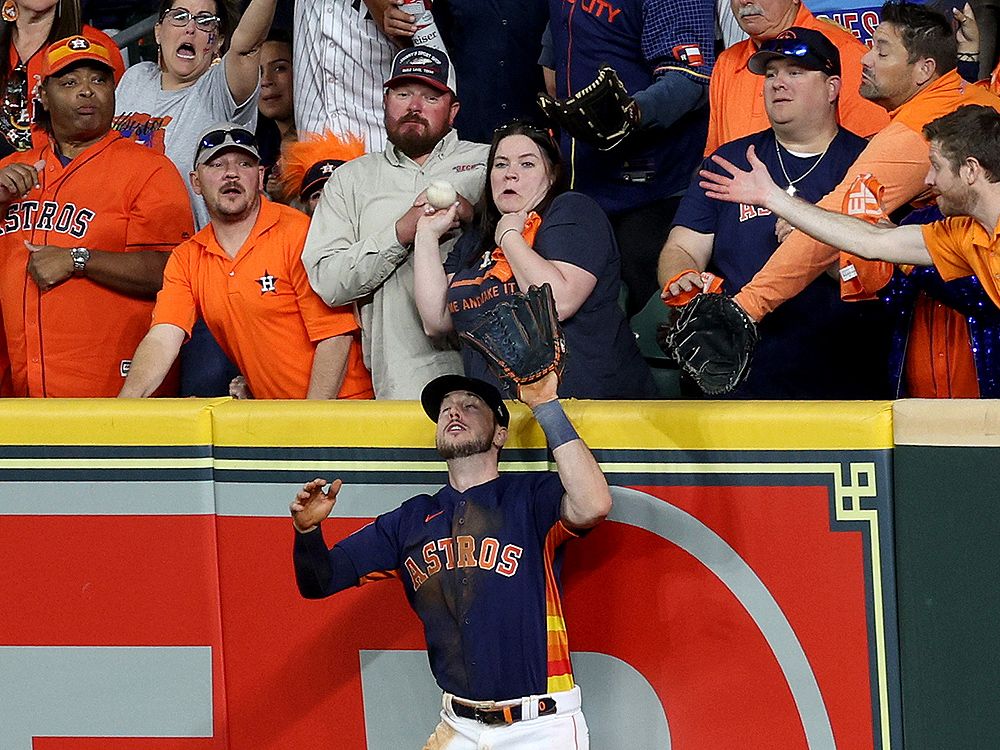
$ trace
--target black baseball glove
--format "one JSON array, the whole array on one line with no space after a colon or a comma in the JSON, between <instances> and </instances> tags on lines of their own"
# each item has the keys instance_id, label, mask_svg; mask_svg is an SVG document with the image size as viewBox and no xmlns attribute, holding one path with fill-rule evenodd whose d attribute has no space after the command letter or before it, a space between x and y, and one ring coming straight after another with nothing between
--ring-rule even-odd
<instances>
[{"instance_id":1,"label":"black baseball glove","mask_svg":"<svg viewBox=\"0 0 1000 750\"><path fill-rule=\"evenodd\" d=\"M664 352L673 357L692 378L703 392L709 395L721 395L731 392L746 378L758 339L756 324L730 296L713 293L701 293L681 308L672 323L662 324L658 330L657 340Z\"/></svg>"},{"instance_id":2,"label":"black baseball glove","mask_svg":"<svg viewBox=\"0 0 1000 750\"><path fill-rule=\"evenodd\" d=\"M539 106L546 117L555 121L573 137L592 144L602 151L611 151L638 127L640 116L638 105L628 94L614 69L607 65L602 65L594 82L567 99L558 101L542 93L538 98Z\"/></svg>"},{"instance_id":3,"label":"black baseball glove","mask_svg":"<svg viewBox=\"0 0 1000 750\"><path fill-rule=\"evenodd\" d=\"M461 338L483 354L491 368L499 378L521 386L536 382L552 371L561 377L566 351L565 338L557 318L555 304L550 285L546 283L540 288L532 285L526 294L516 294L508 300L503 301L481 316L470 330L461 332Z\"/></svg>"}]
</instances>

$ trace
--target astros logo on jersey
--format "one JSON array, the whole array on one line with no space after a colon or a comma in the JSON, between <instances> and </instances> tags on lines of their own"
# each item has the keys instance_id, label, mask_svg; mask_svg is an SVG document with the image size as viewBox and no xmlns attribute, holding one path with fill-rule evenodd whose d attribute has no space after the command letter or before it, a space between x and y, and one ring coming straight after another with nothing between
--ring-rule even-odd
<instances>
[{"instance_id":1,"label":"astros logo on jersey","mask_svg":"<svg viewBox=\"0 0 1000 750\"><path fill-rule=\"evenodd\" d=\"M0 235L21 231L39 230L67 234L77 239L84 238L91 222L96 216L95 212L87 208L81 208L70 202L64 203L49 201L26 200L13 203L8 206L3 223L0 227Z\"/></svg>"},{"instance_id":2,"label":"astros logo on jersey","mask_svg":"<svg viewBox=\"0 0 1000 750\"><path fill-rule=\"evenodd\" d=\"M404 565L410 575L414 591L418 590L429 578L442 570L477 567L509 578L516 574L523 551L522 547L512 544L507 544L501 548L499 541L492 537L486 537L477 543L477 539L470 535L460 535L454 538L449 537L428 541L422 548L423 562L427 569L422 569L411 556L406 559Z\"/></svg>"}]
</instances>

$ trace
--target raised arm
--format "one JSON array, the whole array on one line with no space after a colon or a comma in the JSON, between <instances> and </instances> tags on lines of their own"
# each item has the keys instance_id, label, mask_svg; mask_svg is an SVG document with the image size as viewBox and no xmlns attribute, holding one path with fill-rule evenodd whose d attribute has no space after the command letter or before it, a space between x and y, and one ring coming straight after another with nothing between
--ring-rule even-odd
<instances>
[{"instance_id":1,"label":"raised arm","mask_svg":"<svg viewBox=\"0 0 1000 750\"><path fill-rule=\"evenodd\" d=\"M531 408L536 420L543 430L557 466L557 470L565 491L562 501L561 519L571 528L584 529L595 526L607 516L611 509L611 496L607 481L596 460L567 417L558 399L557 392L558 379L554 372L537 382L520 388L519 399Z\"/></svg>"},{"instance_id":2,"label":"raised arm","mask_svg":"<svg viewBox=\"0 0 1000 750\"><path fill-rule=\"evenodd\" d=\"M425 334L429 336L439 336L451 332L454 327L447 304L447 292L450 278L446 273L441 261L440 240L444 234L457 226L458 202L448 208L435 211L420 218L417 223L414 244L414 296Z\"/></svg>"},{"instance_id":3,"label":"raised arm","mask_svg":"<svg viewBox=\"0 0 1000 750\"><path fill-rule=\"evenodd\" d=\"M704 170L699 173L702 179L701 185L709 197L730 202L750 204L760 206L785 219L795 227L823 243L865 258L914 265L931 265L932 261L925 244L920 226L883 227L813 205L789 195L774 183L765 166L756 156L752 145L746 153L752 170L745 172L718 155L712 157L731 177Z\"/></svg>"},{"instance_id":4,"label":"raised arm","mask_svg":"<svg viewBox=\"0 0 1000 750\"><path fill-rule=\"evenodd\" d=\"M229 49L225 57L227 83L234 100L239 104L245 102L256 90L259 77L259 59L261 47L271 26L277 0L251 0L231 36Z\"/></svg>"}]
</instances>

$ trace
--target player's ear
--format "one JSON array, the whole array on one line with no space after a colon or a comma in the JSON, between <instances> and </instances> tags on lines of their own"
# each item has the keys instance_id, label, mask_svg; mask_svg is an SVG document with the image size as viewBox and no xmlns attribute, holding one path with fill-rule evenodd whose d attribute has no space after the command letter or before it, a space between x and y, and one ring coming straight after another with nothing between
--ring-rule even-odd
<instances>
[{"instance_id":1,"label":"player's ear","mask_svg":"<svg viewBox=\"0 0 1000 750\"><path fill-rule=\"evenodd\" d=\"M508 435L508 429L498 424L495 427L493 442L494 447L501 449L505 445Z\"/></svg>"}]
</instances>

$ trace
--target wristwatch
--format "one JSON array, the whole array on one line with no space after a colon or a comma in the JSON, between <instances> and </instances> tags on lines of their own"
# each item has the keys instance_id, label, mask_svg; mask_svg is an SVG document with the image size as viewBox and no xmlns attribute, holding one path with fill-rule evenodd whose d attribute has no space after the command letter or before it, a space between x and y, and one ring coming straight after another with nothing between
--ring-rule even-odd
<instances>
[{"instance_id":1,"label":"wristwatch","mask_svg":"<svg viewBox=\"0 0 1000 750\"><path fill-rule=\"evenodd\" d=\"M70 249L70 253L73 264L74 273L81 274L84 272L86 265L90 258L90 252L87 248L81 247L75 247Z\"/></svg>"}]
</instances>

